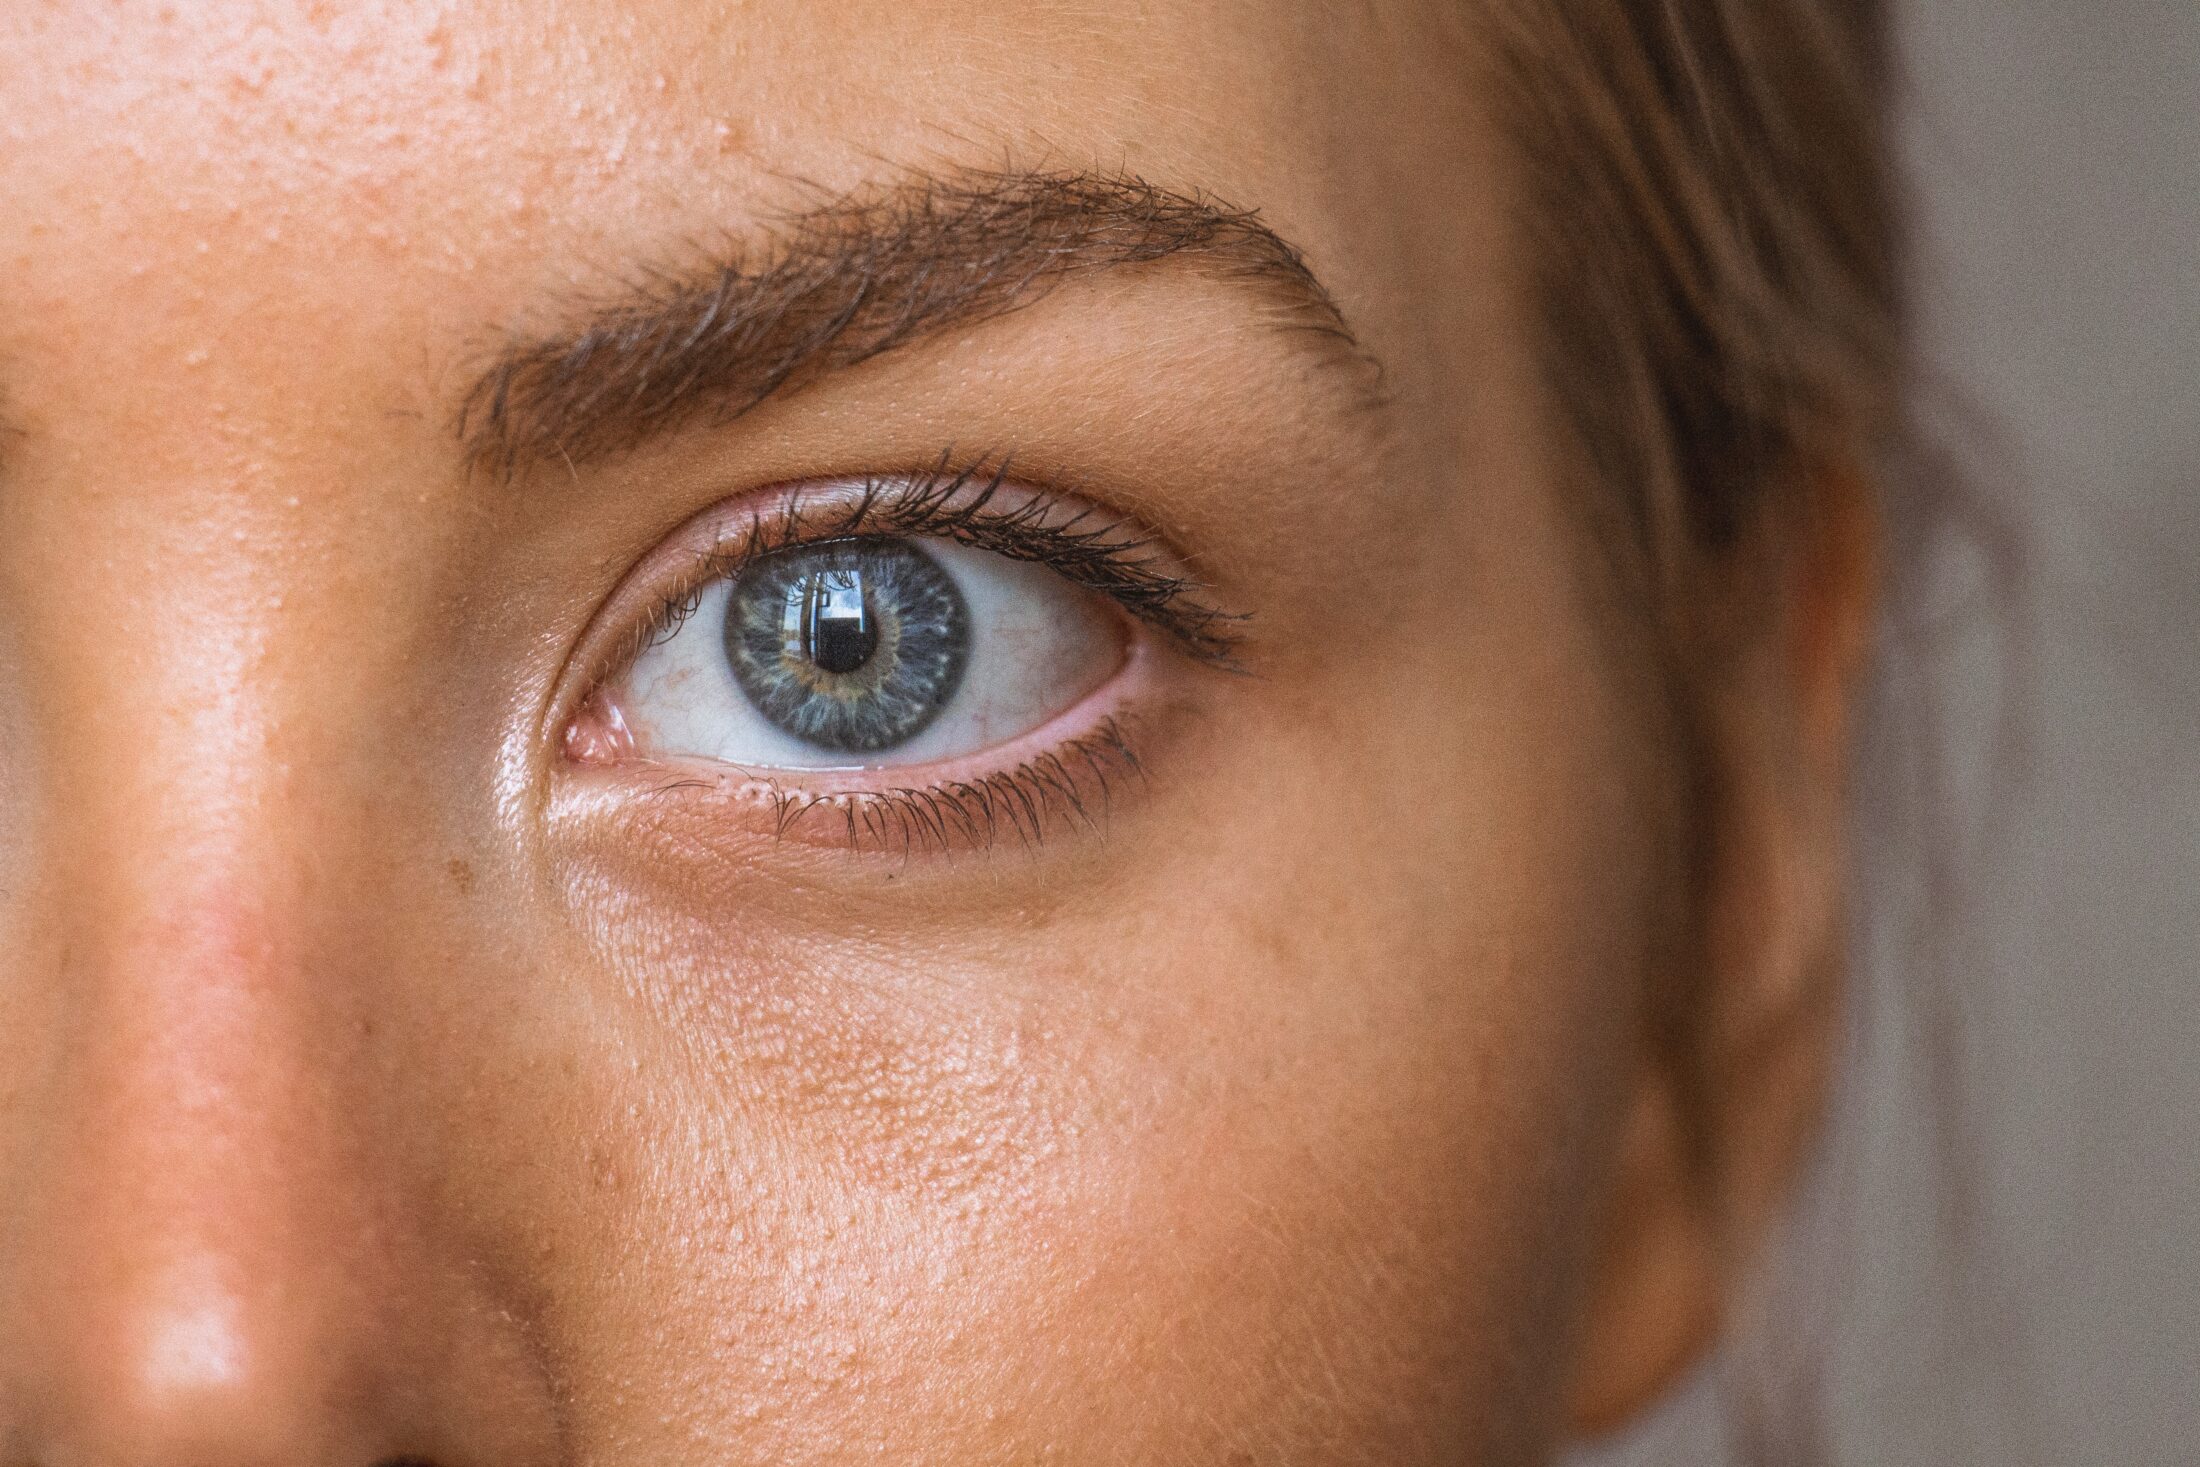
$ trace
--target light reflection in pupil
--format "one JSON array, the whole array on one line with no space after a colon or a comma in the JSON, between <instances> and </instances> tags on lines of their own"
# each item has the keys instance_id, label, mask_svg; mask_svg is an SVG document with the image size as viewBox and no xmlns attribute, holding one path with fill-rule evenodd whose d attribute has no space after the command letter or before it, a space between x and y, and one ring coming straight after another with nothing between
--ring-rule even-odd
<instances>
[{"instance_id":1,"label":"light reflection in pupil","mask_svg":"<svg viewBox=\"0 0 2200 1467\"><path fill-rule=\"evenodd\" d=\"M878 629L869 612L860 567L824 569L802 578L787 599L783 631L790 649L827 674L844 676L862 669L876 654L879 641Z\"/></svg>"}]
</instances>

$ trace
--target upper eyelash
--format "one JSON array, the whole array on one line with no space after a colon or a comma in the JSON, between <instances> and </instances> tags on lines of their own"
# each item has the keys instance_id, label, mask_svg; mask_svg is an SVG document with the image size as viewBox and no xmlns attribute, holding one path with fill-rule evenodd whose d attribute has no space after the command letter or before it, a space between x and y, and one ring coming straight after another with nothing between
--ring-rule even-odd
<instances>
[{"instance_id":1,"label":"upper eyelash","mask_svg":"<svg viewBox=\"0 0 2200 1467\"><path fill-rule=\"evenodd\" d=\"M1227 611L1206 598L1206 585L1170 569L1155 537L1127 520L1045 489L1030 488L1009 505L998 502L1009 481L1009 462L952 468L944 457L937 466L911 474L865 477L856 499L811 510L791 498L775 509L754 514L742 535L699 555L694 569L635 637L632 654L673 633L697 607L703 590L766 554L801 546L883 536L942 537L1011 558L1044 564L1074 583L1113 599L1134 617L1168 635L1196 660L1233 671L1243 671L1238 655L1246 613ZM1068 517L1050 523L1050 516L1068 506Z\"/></svg>"}]
</instances>

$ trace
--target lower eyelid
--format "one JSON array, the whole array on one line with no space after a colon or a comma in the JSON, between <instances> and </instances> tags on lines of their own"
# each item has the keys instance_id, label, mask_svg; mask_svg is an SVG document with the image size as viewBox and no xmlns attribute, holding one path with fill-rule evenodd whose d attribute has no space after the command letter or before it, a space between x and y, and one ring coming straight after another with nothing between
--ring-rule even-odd
<instances>
[{"instance_id":1,"label":"lower eyelid","mask_svg":"<svg viewBox=\"0 0 2200 1467\"><path fill-rule=\"evenodd\" d=\"M837 845L895 853L989 847L1008 839L1027 846L1042 845L1063 826L1101 832L1125 784L1143 778L1145 766L1120 721L1107 717L1092 730L1022 762L969 778L836 794L822 794L782 788L770 790L768 802L778 838L821 838Z\"/></svg>"},{"instance_id":2,"label":"lower eyelid","mask_svg":"<svg viewBox=\"0 0 2200 1467\"><path fill-rule=\"evenodd\" d=\"M710 839L750 840L903 855L928 851L1041 845L1070 833L1104 830L1127 801L1147 789L1151 746L1165 741L1190 710L1163 685L1165 654L1143 635L1133 640L1122 665L1104 685L1027 734L968 756L927 765L843 770L749 770L711 759L641 756L574 768L568 798L580 807L605 801L657 805L662 819L700 818Z\"/></svg>"}]
</instances>

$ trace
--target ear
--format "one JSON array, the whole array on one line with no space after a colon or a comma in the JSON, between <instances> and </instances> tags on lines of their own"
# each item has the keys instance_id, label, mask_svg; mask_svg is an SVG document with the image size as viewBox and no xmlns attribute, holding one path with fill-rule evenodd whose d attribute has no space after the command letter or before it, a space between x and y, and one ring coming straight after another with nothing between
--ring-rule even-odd
<instances>
[{"instance_id":1,"label":"ear","mask_svg":"<svg viewBox=\"0 0 2200 1467\"><path fill-rule=\"evenodd\" d=\"M1575 1379L1574 1424L1586 1433L1617 1427L1663 1393L1710 1349L1790 1190L1816 1132L1837 1048L1845 939L1848 768L1854 707L1868 656L1878 588L1877 516L1868 479L1845 462L1811 471L1709 570L1687 640L1702 796L1688 971L1671 976L1652 999L1631 1117L1617 1156L1598 1277L1591 1291Z\"/></svg>"}]
</instances>

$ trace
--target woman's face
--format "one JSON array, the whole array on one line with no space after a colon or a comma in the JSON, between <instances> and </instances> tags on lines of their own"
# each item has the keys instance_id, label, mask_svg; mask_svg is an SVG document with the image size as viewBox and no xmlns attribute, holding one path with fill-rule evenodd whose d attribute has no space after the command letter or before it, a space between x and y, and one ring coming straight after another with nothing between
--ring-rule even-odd
<instances>
[{"instance_id":1,"label":"woman's face","mask_svg":"<svg viewBox=\"0 0 2200 1467\"><path fill-rule=\"evenodd\" d=\"M0 1460L74 1464L1381 1463L1532 1460L1563 1429L1657 950L1670 923L1671 769L1534 392L1506 190L1470 21L1442 5L707 3L62 4L0 20L0 925Z\"/></svg>"}]
</instances>

